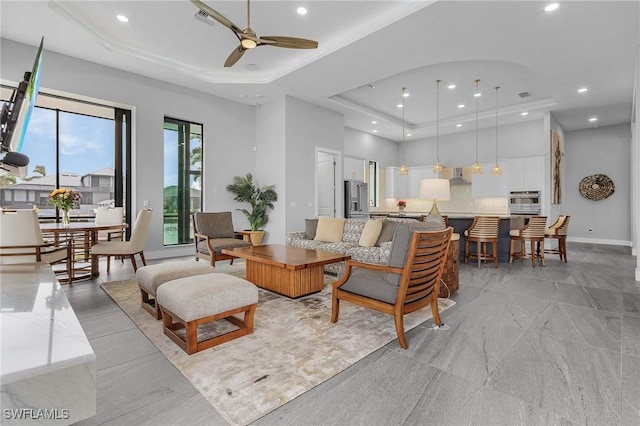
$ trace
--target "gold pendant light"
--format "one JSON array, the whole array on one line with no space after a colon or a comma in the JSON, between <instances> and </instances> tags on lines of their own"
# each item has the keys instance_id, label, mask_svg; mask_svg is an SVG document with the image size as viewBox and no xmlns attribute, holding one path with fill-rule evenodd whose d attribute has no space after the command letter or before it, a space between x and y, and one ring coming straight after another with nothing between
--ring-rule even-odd
<instances>
[{"instance_id":1,"label":"gold pendant light","mask_svg":"<svg viewBox=\"0 0 640 426\"><path fill-rule=\"evenodd\" d=\"M478 100L480 95L478 89L478 83L481 81L478 79L475 80L476 88L476 92L474 93L475 101L475 112L476 130L475 134L476 140L476 158L475 162L472 166L471 173L478 174L482 174L482 168L478 160L479 143L478 126Z\"/></svg>"},{"instance_id":2,"label":"gold pendant light","mask_svg":"<svg viewBox=\"0 0 640 426\"><path fill-rule=\"evenodd\" d=\"M443 171L443 167L439 159L439 87L441 80L436 80L437 86L437 94L436 98L437 102L436 115L436 129L437 135L436 139L437 147L437 160L433 170L434 173L439 173Z\"/></svg>"},{"instance_id":3,"label":"gold pendant light","mask_svg":"<svg viewBox=\"0 0 640 426\"><path fill-rule=\"evenodd\" d=\"M496 94L496 98L495 127L495 164L492 170L492 175L497 176L502 176L502 169L498 162L498 91L500 88L500 86L496 86L495 89Z\"/></svg>"},{"instance_id":4,"label":"gold pendant light","mask_svg":"<svg viewBox=\"0 0 640 426\"><path fill-rule=\"evenodd\" d=\"M402 153L402 163L399 170L399 175L408 175L408 168L405 162L404 153L405 130L405 99L406 87L403 87L402 90L403 95L402 96Z\"/></svg>"}]
</instances>

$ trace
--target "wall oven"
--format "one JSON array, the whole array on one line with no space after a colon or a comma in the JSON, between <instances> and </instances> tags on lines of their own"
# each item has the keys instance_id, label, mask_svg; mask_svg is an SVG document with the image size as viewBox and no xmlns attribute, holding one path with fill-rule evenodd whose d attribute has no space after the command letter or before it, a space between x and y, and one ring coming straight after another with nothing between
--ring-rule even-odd
<instances>
[{"instance_id":1,"label":"wall oven","mask_svg":"<svg viewBox=\"0 0 640 426\"><path fill-rule=\"evenodd\" d=\"M509 213L512 215L539 215L541 211L541 195L540 191L511 191L509 195Z\"/></svg>"}]
</instances>

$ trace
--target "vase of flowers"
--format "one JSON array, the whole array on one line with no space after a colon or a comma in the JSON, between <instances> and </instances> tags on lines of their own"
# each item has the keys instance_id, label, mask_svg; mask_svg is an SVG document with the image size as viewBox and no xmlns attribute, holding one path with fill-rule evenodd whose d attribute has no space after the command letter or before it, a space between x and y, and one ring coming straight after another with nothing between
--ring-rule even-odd
<instances>
[{"instance_id":1,"label":"vase of flowers","mask_svg":"<svg viewBox=\"0 0 640 426\"><path fill-rule=\"evenodd\" d=\"M56 207L58 209L62 211L62 222L63 226L69 226L69 210L79 203L81 196L79 192L71 189L63 188L59 188L49 192L49 203Z\"/></svg>"},{"instance_id":2,"label":"vase of flowers","mask_svg":"<svg viewBox=\"0 0 640 426\"><path fill-rule=\"evenodd\" d=\"M397 202L397 206L399 210L400 211L404 211L405 208L407 204L408 203L404 200L400 200Z\"/></svg>"}]
</instances>

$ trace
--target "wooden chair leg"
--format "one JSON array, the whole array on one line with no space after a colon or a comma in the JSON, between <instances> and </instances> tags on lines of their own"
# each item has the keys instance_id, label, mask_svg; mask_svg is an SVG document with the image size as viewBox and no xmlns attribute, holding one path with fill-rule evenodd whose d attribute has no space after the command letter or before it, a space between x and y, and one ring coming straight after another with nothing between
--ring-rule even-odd
<instances>
[{"instance_id":1,"label":"wooden chair leg","mask_svg":"<svg viewBox=\"0 0 640 426\"><path fill-rule=\"evenodd\" d=\"M334 287L333 289L332 304L331 323L336 323L338 319L339 313L339 300L336 295L335 292L336 292L336 288Z\"/></svg>"},{"instance_id":2,"label":"wooden chair leg","mask_svg":"<svg viewBox=\"0 0 640 426\"><path fill-rule=\"evenodd\" d=\"M532 267L534 267L535 269L536 257L537 257L535 249L535 243L532 239L530 242L531 257L532 263Z\"/></svg>"},{"instance_id":3,"label":"wooden chair leg","mask_svg":"<svg viewBox=\"0 0 640 426\"><path fill-rule=\"evenodd\" d=\"M464 260L465 264L468 263L469 253L469 247L470 243L468 237L465 240L465 245Z\"/></svg>"},{"instance_id":4,"label":"wooden chair leg","mask_svg":"<svg viewBox=\"0 0 640 426\"><path fill-rule=\"evenodd\" d=\"M394 314L394 320L396 331L401 348L407 349L408 347L404 330L403 317L402 312Z\"/></svg>"},{"instance_id":5,"label":"wooden chair leg","mask_svg":"<svg viewBox=\"0 0 640 426\"><path fill-rule=\"evenodd\" d=\"M515 242L512 238L510 241L510 248L509 263L511 264L513 260L514 248L514 242Z\"/></svg>"},{"instance_id":6,"label":"wooden chair leg","mask_svg":"<svg viewBox=\"0 0 640 426\"><path fill-rule=\"evenodd\" d=\"M129 257L131 261L134 271L135 273L137 270L137 266L134 253L133 255L132 253Z\"/></svg>"},{"instance_id":7,"label":"wooden chair leg","mask_svg":"<svg viewBox=\"0 0 640 426\"><path fill-rule=\"evenodd\" d=\"M546 266L545 262L544 253L544 239L539 242L539 253L540 261L542 266Z\"/></svg>"},{"instance_id":8,"label":"wooden chair leg","mask_svg":"<svg viewBox=\"0 0 640 426\"><path fill-rule=\"evenodd\" d=\"M494 268L498 268L497 249L497 240L496 242L492 242L492 251L494 263Z\"/></svg>"},{"instance_id":9,"label":"wooden chair leg","mask_svg":"<svg viewBox=\"0 0 640 426\"><path fill-rule=\"evenodd\" d=\"M110 259L111 257L107 255L107 272L110 272Z\"/></svg>"},{"instance_id":10,"label":"wooden chair leg","mask_svg":"<svg viewBox=\"0 0 640 426\"><path fill-rule=\"evenodd\" d=\"M146 262L143 251L142 251L139 253L144 267L145 266L147 265Z\"/></svg>"},{"instance_id":11,"label":"wooden chair leg","mask_svg":"<svg viewBox=\"0 0 640 426\"><path fill-rule=\"evenodd\" d=\"M443 324L442 323L439 313L437 302L437 297L434 297L431 301L431 306L432 314L434 319L434 323L439 326Z\"/></svg>"},{"instance_id":12,"label":"wooden chair leg","mask_svg":"<svg viewBox=\"0 0 640 426\"><path fill-rule=\"evenodd\" d=\"M481 255L483 248L483 244L485 244L481 242L477 242L476 245L477 252L478 268L482 267L481 266L481 259L482 255Z\"/></svg>"}]
</instances>

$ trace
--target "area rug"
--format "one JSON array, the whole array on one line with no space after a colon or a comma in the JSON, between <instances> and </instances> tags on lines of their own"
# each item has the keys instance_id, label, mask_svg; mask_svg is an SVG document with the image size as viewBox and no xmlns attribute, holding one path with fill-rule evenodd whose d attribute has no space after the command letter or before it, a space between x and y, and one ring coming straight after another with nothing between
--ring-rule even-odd
<instances>
[{"instance_id":1,"label":"area rug","mask_svg":"<svg viewBox=\"0 0 640 426\"><path fill-rule=\"evenodd\" d=\"M335 281L335 276L325 275L325 286L322 292L293 300L261 289L254 324L254 333L189 356L162 333L162 321L157 321L140 307L140 293L135 280L130 280L104 283L102 287L140 329L167 358L201 393L230 424L245 425L250 423L335 375L396 338L393 317L341 301L339 321L335 324L330 323L331 305L331 282ZM405 331L409 330L432 317L430 307L405 316ZM217 271L244 277L244 263L231 266L217 267ZM441 312L456 303L447 299L438 299Z\"/></svg>"}]
</instances>

